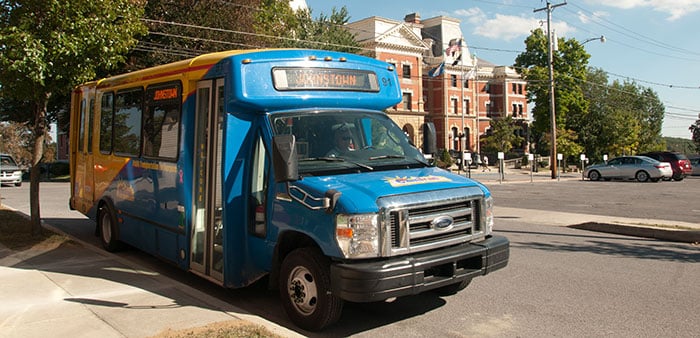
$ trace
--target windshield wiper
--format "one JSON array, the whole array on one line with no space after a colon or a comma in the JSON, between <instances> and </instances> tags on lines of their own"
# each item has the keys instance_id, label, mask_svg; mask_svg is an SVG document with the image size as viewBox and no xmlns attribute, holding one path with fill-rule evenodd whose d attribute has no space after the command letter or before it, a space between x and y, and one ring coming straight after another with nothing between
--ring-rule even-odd
<instances>
[{"instance_id":1,"label":"windshield wiper","mask_svg":"<svg viewBox=\"0 0 700 338\"><path fill-rule=\"evenodd\" d=\"M346 161L342 158L334 157L314 157L310 158L305 158L299 159L300 162L309 161L315 161L320 160L330 162L344 162Z\"/></svg>"},{"instance_id":2,"label":"windshield wiper","mask_svg":"<svg viewBox=\"0 0 700 338\"><path fill-rule=\"evenodd\" d=\"M369 160L388 159L405 159L405 156L399 155L379 155L381 156L377 156L369 157Z\"/></svg>"},{"instance_id":3,"label":"windshield wiper","mask_svg":"<svg viewBox=\"0 0 700 338\"><path fill-rule=\"evenodd\" d=\"M314 161L318 160L330 162L347 162L355 165L362 168L366 169L370 171L374 171L374 168L368 165L362 163L351 161L349 161L341 157L329 157L326 156L322 157L317 157L300 159L299 161Z\"/></svg>"}]
</instances>

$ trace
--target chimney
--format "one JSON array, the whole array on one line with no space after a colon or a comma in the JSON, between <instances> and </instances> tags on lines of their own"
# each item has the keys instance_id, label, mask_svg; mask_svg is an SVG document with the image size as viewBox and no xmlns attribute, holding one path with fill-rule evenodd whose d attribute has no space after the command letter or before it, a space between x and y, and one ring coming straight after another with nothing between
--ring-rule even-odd
<instances>
[{"instance_id":1,"label":"chimney","mask_svg":"<svg viewBox=\"0 0 700 338\"><path fill-rule=\"evenodd\" d=\"M412 13L405 16L404 21L408 23L419 24L421 23L420 14L417 12L413 13Z\"/></svg>"}]
</instances>

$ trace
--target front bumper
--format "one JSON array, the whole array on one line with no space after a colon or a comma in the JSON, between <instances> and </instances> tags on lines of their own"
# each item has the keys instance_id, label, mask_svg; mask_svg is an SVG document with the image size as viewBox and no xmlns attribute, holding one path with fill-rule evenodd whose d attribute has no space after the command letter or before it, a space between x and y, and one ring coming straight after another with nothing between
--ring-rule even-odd
<instances>
[{"instance_id":1,"label":"front bumper","mask_svg":"<svg viewBox=\"0 0 700 338\"><path fill-rule=\"evenodd\" d=\"M475 243L466 243L441 249L386 260L356 263L336 263L331 266L331 289L334 294L345 300L356 302L367 302L380 301L395 297L418 294L423 292L474 278L502 268L507 265L509 257L509 242L507 238L500 236L492 236L483 241Z\"/></svg>"},{"instance_id":2,"label":"front bumper","mask_svg":"<svg viewBox=\"0 0 700 338\"><path fill-rule=\"evenodd\" d=\"M0 172L0 183L3 184L21 183L22 181L22 176L21 171L18 175L13 172Z\"/></svg>"}]
</instances>

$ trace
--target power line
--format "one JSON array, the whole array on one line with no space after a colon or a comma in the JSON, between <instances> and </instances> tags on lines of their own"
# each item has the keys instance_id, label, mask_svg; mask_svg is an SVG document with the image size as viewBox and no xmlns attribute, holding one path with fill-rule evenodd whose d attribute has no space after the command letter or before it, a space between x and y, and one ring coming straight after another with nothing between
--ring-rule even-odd
<instances>
[{"instance_id":1,"label":"power line","mask_svg":"<svg viewBox=\"0 0 700 338\"><path fill-rule=\"evenodd\" d=\"M594 18L595 23L618 33L636 40L642 42L666 49L674 50L678 52L698 56L700 56L700 52L687 50L674 45L663 42L641 34L635 31L608 20L601 16L573 3L571 5L587 13L590 18ZM601 20L611 26L619 28L619 30L600 23ZM573 14L578 14L570 10L564 9Z\"/></svg>"}]
</instances>

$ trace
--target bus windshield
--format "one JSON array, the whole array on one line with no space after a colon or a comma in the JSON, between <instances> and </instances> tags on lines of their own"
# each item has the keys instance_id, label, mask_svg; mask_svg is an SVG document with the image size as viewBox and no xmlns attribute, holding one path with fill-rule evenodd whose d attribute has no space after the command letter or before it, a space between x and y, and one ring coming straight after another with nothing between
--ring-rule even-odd
<instances>
[{"instance_id":1,"label":"bus windshield","mask_svg":"<svg viewBox=\"0 0 700 338\"><path fill-rule=\"evenodd\" d=\"M411 144L405 133L387 116L381 113L350 111L339 111L325 112L310 112L275 114L270 117L274 135L291 134L295 136L300 175L315 176L348 172L389 170L430 166L417 148Z\"/></svg>"}]
</instances>

